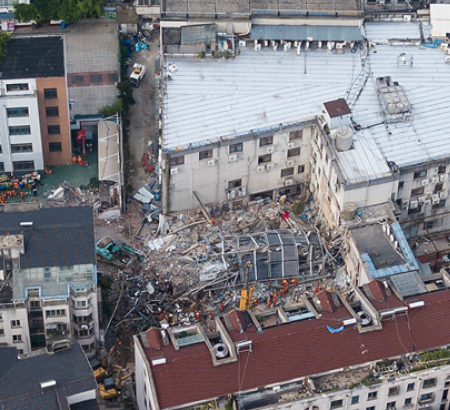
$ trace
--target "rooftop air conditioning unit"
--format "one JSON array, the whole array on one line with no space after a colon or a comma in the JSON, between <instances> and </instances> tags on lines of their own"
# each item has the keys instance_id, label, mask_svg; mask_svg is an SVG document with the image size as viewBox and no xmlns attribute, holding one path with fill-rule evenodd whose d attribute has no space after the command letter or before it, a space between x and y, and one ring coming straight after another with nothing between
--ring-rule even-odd
<instances>
[{"instance_id":1,"label":"rooftop air conditioning unit","mask_svg":"<svg viewBox=\"0 0 450 410\"><path fill-rule=\"evenodd\" d=\"M228 190L227 197L228 199L232 199L235 198L235 191L231 190Z\"/></svg>"},{"instance_id":2,"label":"rooftop air conditioning unit","mask_svg":"<svg viewBox=\"0 0 450 410\"><path fill-rule=\"evenodd\" d=\"M447 181L448 179L448 174L444 174L440 175L440 179L441 183L443 181Z\"/></svg>"},{"instance_id":3,"label":"rooftop air conditioning unit","mask_svg":"<svg viewBox=\"0 0 450 410\"><path fill-rule=\"evenodd\" d=\"M267 154L271 154L275 152L275 147L268 147L267 150Z\"/></svg>"},{"instance_id":4,"label":"rooftop air conditioning unit","mask_svg":"<svg viewBox=\"0 0 450 410\"><path fill-rule=\"evenodd\" d=\"M289 143L287 147L288 149L292 149L295 148L295 144L296 143L293 142Z\"/></svg>"},{"instance_id":5,"label":"rooftop air conditioning unit","mask_svg":"<svg viewBox=\"0 0 450 410\"><path fill-rule=\"evenodd\" d=\"M175 168L171 168L170 174L171 173L172 174L177 174L178 172L178 168L177 167Z\"/></svg>"},{"instance_id":6,"label":"rooftop air conditioning unit","mask_svg":"<svg viewBox=\"0 0 450 410\"><path fill-rule=\"evenodd\" d=\"M293 166L294 164L294 160L290 160L285 163L289 166Z\"/></svg>"},{"instance_id":7,"label":"rooftop air conditioning unit","mask_svg":"<svg viewBox=\"0 0 450 410\"><path fill-rule=\"evenodd\" d=\"M229 162L236 162L237 160L237 154L230 154L229 157Z\"/></svg>"},{"instance_id":8,"label":"rooftop air conditioning unit","mask_svg":"<svg viewBox=\"0 0 450 410\"><path fill-rule=\"evenodd\" d=\"M429 199L428 199L423 203L426 205L427 205L431 204L431 200Z\"/></svg>"},{"instance_id":9,"label":"rooftop air conditioning unit","mask_svg":"<svg viewBox=\"0 0 450 410\"><path fill-rule=\"evenodd\" d=\"M246 188L244 187L241 188L240 187L238 191L239 197L243 197L246 196L247 192L246 193Z\"/></svg>"},{"instance_id":10,"label":"rooftop air conditioning unit","mask_svg":"<svg viewBox=\"0 0 450 410\"><path fill-rule=\"evenodd\" d=\"M425 202L427 197L426 196L425 194L424 196L420 196L418 199L419 203L423 203Z\"/></svg>"},{"instance_id":11,"label":"rooftop air conditioning unit","mask_svg":"<svg viewBox=\"0 0 450 410\"><path fill-rule=\"evenodd\" d=\"M336 49L342 49L344 48L344 44L342 43L336 43Z\"/></svg>"},{"instance_id":12,"label":"rooftop air conditioning unit","mask_svg":"<svg viewBox=\"0 0 450 410\"><path fill-rule=\"evenodd\" d=\"M440 199L444 199L448 197L448 191L444 191L440 192L440 196L439 194Z\"/></svg>"},{"instance_id":13,"label":"rooftop air conditioning unit","mask_svg":"<svg viewBox=\"0 0 450 410\"><path fill-rule=\"evenodd\" d=\"M439 176L433 176L431 182L434 183L438 183L440 180Z\"/></svg>"},{"instance_id":14,"label":"rooftop air conditioning unit","mask_svg":"<svg viewBox=\"0 0 450 410\"><path fill-rule=\"evenodd\" d=\"M214 160L209 160L208 162L208 166L214 166L216 163L216 161Z\"/></svg>"},{"instance_id":15,"label":"rooftop air conditioning unit","mask_svg":"<svg viewBox=\"0 0 450 410\"><path fill-rule=\"evenodd\" d=\"M269 171L274 169L275 168L275 164L269 164L266 166L266 170Z\"/></svg>"},{"instance_id":16,"label":"rooftop air conditioning unit","mask_svg":"<svg viewBox=\"0 0 450 410\"><path fill-rule=\"evenodd\" d=\"M265 165L261 165L257 167L257 172L261 172L265 170Z\"/></svg>"},{"instance_id":17,"label":"rooftop air conditioning unit","mask_svg":"<svg viewBox=\"0 0 450 410\"><path fill-rule=\"evenodd\" d=\"M261 44L256 44L254 48L256 52L257 51L260 51L262 46Z\"/></svg>"},{"instance_id":18,"label":"rooftop air conditioning unit","mask_svg":"<svg viewBox=\"0 0 450 410\"><path fill-rule=\"evenodd\" d=\"M410 209L414 209L418 208L418 201L410 201L409 207Z\"/></svg>"},{"instance_id":19,"label":"rooftop air conditioning unit","mask_svg":"<svg viewBox=\"0 0 450 410\"><path fill-rule=\"evenodd\" d=\"M285 186L289 186L294 184L294 180L292 179L287 179L285 182Z\"/></svg>"},{"instance_id":20,"label":"rooftop air conditioning unit","mask_svg":"<svg viewBox=\"0 0 450 410\"><path fill-rule=\"evenodd\" d=\"M403 21L406 22L411 22L411 20L412 16L410 15L403 15Z\"/></svg>"},{"instance_id":21,"label":"rooftop air conditioning unit","mask_svg":"<svg viewBox=\"0 0 450 410\"><path fill-rule=\"evenodd\" d=\"M428 185L429 181L428 179L424 179L421 181L421 185L424 186Z\"/></svg>"}]
</instances>

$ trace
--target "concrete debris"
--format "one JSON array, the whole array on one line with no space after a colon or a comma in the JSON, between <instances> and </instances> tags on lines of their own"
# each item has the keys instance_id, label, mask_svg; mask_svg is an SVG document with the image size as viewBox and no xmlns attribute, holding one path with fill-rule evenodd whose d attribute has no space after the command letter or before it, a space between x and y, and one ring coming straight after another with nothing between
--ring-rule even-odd
<instances>
[{"instance_id":1,"label":"concrete debris","mask_svg":"<svg viewBox=\"0 0 450 410\"><path fill-rule=\"evenodd\" d=\"M154 195L150 192L144 187L141 187L138 192L134 196L135 199L143 203L149 203L154 199Z\"/></svg>"}]
</instances>

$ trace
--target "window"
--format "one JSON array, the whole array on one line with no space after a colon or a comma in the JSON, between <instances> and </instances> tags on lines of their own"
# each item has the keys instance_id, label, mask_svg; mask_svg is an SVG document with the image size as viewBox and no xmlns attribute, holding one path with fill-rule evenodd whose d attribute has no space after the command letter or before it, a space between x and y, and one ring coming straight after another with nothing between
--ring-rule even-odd
<instances>
[{"instance_id":1,"label":"window","mask_svg":"<svg viewBox=\"0 0 450 410\"><path fill-rule=\"evenodd\" d=\"M408 211L408 215L419 213L420 213L422 209L422 205L419 205L415 208L409 208Z\"/></svg>"},{"instance_id":2,"label":"window","mask_svg":"<svg viewBox=\"0 0 450 410\"><path fill-rule=\"evenodd\" d=\"M404 181L400 181L398 185L399 190L400 189L404 187Z\"/></svg>"},{"instance_id":3,"label":"window","mask_svg":"<svg viewBox=\"0 0 450 410\"><path fill-rule=\"evenodd\" d=\"M271 136L269 137L262 138L261 137L259 146L262 147L268 145L272 145L273 143L273 136Z\"/></svg>"},{"instance_id":4,"label":"window","mask_svg":"<svg viewBox=\"0 0 450 410\"><path fill-rule=\"evenodd\" d=\"M332 409L341 408L343 404L343 400L341 399L339 400L337 400L331 401L330 405L330 409Z\"/></svg>"},{"instance_id":5,"label":"window","mask_svg":"<svg viewBox=\"0 0 450 410\"><path fill-rule=\"evenodd\" d=\"M57 106L49 106L51 107L46 107L46 116L49 117L59 117L59 107Z\"/></svg>"},{"instance_id":6,"label":"window","mask_svg":"<svg viewBox=\"0 0 450 410\"><path fill-rule=\"evenodd\" d=\"M412 401L412 398L406 398L404 403L405 405L406 406L411 405Z\"/></svg>"},{"instance_id":7,"label":"window","mask_svg":"<svg viewBox=\"0 0 450 410\"><path fill-rule=\"evenodd\" d=\"M47 99L56 99L57 97L57 89L55 88L51 88L47 89L44 89L44 98Z\"/></svg>"},{"instance_id":8,"label":"window","mask_svg":"<svg viewBox=\"0 0 450 410\"><path fill-rule=\"evenodd\" d=\"M442 191L443 187L443 183L438 183L435 185L434 192L436 193Z\"/></svg>"},{"instance_id":9,"label":"window","mask_svg":"<svg viewBox=\"0 0 450 410\"><path fill-rule=\"evenodd\" d=\"M290 168L288 168L281 170L281 177L283 177L290 176L294 174L294 168L292 167Z\"/></svg>"},{"instance_id":10,"label":"window","mask_svg":"<svg viewBox=\"0 0 450 410\"><path fill-rule=\"evenodd\" d=\"M91 314L87 316L79 316L73 315L73 322L78 323L84 323L92 321L92 314Z\"/></svg>"},{"instance_id":11,"label":"window","mask_svg":"<svg viewBox=\"0 0 450 410\"><path fill-rule=\"evenodd\" d=\"M399 393L399 386L394 386L396 387L389 388L388 395L388 396L392 396L400 394Z\"/></svg>"},{"instance_id":12,"label":"window","mask_svg":"<svg viewBox=\"0 0 450 410\"><path fill-rule=\"evenodd\" d=\"M427 176L427 171L425 170L421 171L419 171L415 172L413 178L416 179L422 178Z\"/></svg>"},{"instance_id":13,"label":"window","mask_svg":"<svg viewBox=\"0 0 450 410\"><path fill-rule=\"evenodd\" d=\"M432 229L433 227L433 221L428 221L423 224L424 225L424 229Z\"/></svg>"},{"instance_id":14,"label":"window","mask_svg":"<svg viewBox=\"0 0 450 410\"><path fill-rule=\"evenodd\" d=\"M72 85L76 85L83 84L84 82L84 76L82 75L72 75L71 78L71 83Z\"/></svg>"},{"instance_id":15,"label":"window","mask_svg":"<svg viewBox=\"0 0 450 410\"><path fill-rule=\"evenodd\" d=\"M448 391L450 390L446 389L443 391L442 400L440 401L446 401L448 398Z\"/></svg>"},{"instance_id":16,"label":"window","mask_svg":"<svg viewBox=\"0 0 450 410\"><path fill-rule=\"evenodd\" d=\"M66 314L66 310L64 309L57 309L55 310L48 310L46 311L46 315L47 319L49 317L61 316L65 316Z\"/></svg>"},{"instance_id":17,"label":"window","mask_svg":"<svg viewBox=\"0 0 450 410\"><path fill-rule=\"evenodd\" d=\"M102 74L90 74L90 83L101 83L102 81Z\"/></svg>"},{"instance_id":18,"label":"window","mask_svg":"<svg viewBox=\"0 0 450 410\"><path fill-rule=\"evenodd\" d=\"M292 132L289 135L289 141L297 140L302 138L303 134L303 130L300 130Z\"/></svg>"},{"instance_id":19,"label":"window","mask_svg":"<svg viewBox=\"0 0 450 410\"><path fill-rule=\"evenodd\" d=\"M422 394L419 398L419 403L421 404L431 402L434 400L434 396L433 393L428 393L426 394Z\"/></svg>"},{"instance_id":20,"label":"window","mask_svg":"<svg viewBox=\"0 0 450 410\"><path fill-rule=\"evenodd\" d=\"M241 179L237 180L231 181L228 182L228 189L230 189L240 187L242 186Z\"/></svg>"},{"instance_id":21,"label":"window","mask_svg":"<svg viewBox=\"0 0 450 410\"><path fill-rule=\"evenodd\" d=\"M300 173L304 173L305 169L305 165L299 165L298 167L298 171L299 175Z\"/></svg>"},{"instance_id":22,"label":"window","mask_svg":"<svg viewBox=\"0 0 450 410\"><path fill-rule=\"evenodd\" d=\"M173 166L180 165L184 164L184 156L179 156L175 157L171 157L170 160L170 165Z\"/></svg>"},{"instance_id":23,"label":"window","mask_svg":"<svg viewBox=\"0 0 450 410\"><path fill-rule=\"evenodd\" d=\"M32 144L11 144L11 153L24 153L31 152L33 151L32 146Z\"/></svg>"},{"instance_id":24,"label":"window","mask_svg":"<svg viewBox=\"0 0 450 410\"><path fill-rule=\"evenodd\" d=\"M2 152L2 146L0 144L0 155Z\"/></svg>"},{"instance_id":25,"label":"window","mask_svg":"<svg viewBox=\"0 0 450 410\"><path fill-rule=\"evenodd\" d=\"M416 189L411 190L411 196L413 196L422 195L424 192L424 187L420 187L418 188L414 188Z\"/></svg>"},{"instance_id":26,"label":"window","mask_svg":"<svg viewBox=\"0 0 450 410\"><path fill-rule=\"evenodd\" d=\"M445 410L446 404L447 403L442 403L439 408L439 410Z\"/></svg>"},{"instance_id":27,"label":"window","mask_svg":"<svg viewBox=\"0 0 450 410\"><path fill-rule=\"evenodd\" d=\"M29 124L24 126L10 126L9 129L9 134L12 135L27 135L31 133Z\"/></svg>"},{"instance_id":28,"label":"window","mask_svg":"<svg viewBox=\"0 0 450 410\"><path fill-rule=\"evenodd\" d=\"M60 133L60 125L48 125L47 127L49 136L50 135L59 135Z\"/></svg>"},{"instance_id":29,"label":"window","mask_svg":"<svg viewBox=\"0 0 450 410\"><path fill-rule=\"evenodd\" d=\"M395 409L396 405L396 402L394 401L392 402L388 402L386 408L387 410L391 409Z\"/></svg>"},{"instance_id":30,"label":"window","mask_svg":"<svg viewBox=\"0 0 450 410\"><path fill-rule=\"evenodd\" d=\"M359 403L359 396L353 396L351 399L351 403L352 405L355 404Z\"/></svg>"},{"instance_id":31,"label":"window","mask_svg":"<svg viewBox=\"0 0 450 410\"><path fill-rule=\"evenodd\" d=\"M17 343L22 342L22 338L21 335L13 335L13 343Z\"/></svg>"},{"instance_id":32,"label":"window","mask_svg":"<svg viewBox=\"0 0 450 410\"><path fill-rule=\"evenodd\" d=\"M440 165L438 168L438 174L445 174L447 171L447 166L445 165Z\"/></svg>"},{"instance_id":33,"label":"window","mask_svg":"<svg viewBox=\"0 0 450 410\"><path fill-rule=\"evenodd\" d=\"M423 382L423 388L428 388L436 386L437 379L435 378L431 378L429 379L425 379Z\"/></svg>"},{"instance_id":34,"label":"window","mask_svg":"<svg viewBox=\"0 0 450 410\"><path fill-rule=\"evenodd\" d=\"M212 150L207 150L205 151L200 151L199 154L199 160L202 160L212 158Z\"/></svg>"},{"instance_id":35,"label":"window","mask_svg":"<svg viewBox=\"0 0 450 410\"><path fill-rule=\"evenodd\" d=\"M288 157L299 156L300 154L300 148L295 148L288 150L287 157L290 158Z\"/></svg>"},{"instance_id":36,"label":"window","mask_svg":"<svg viewBox=\"0 0 450 410\"><path fill-rule=\"evenodd\" d=\"M40 306L40 302L38 301L30 301L30 306L32 309L39 308Z\"/></svg>"},{"instance_id":37,"label":"window","mask_svg":"<svg viewBox=\"0 0 450 410\"><path fill-rule=\"evenodd\" d=\"M258 165L266 163L271 162L271 154L267 154L258 157Z\"/></svg>"},{"instance_id":38,"label":"window","mask_svg":"<svg viewBox=\"0 0 450 410\"><path fill-rule=\"evenodd\" d=\"M415 383L409 383L407 386L407 390L408 392L413 391L415 387Z\"/></svg>"},{"instance_id":39,"label":"window","mask_svg":"<svg viewBox=\"0 0 450 410\"><path fill-rule=\"evenodd\" d=\"M4 163L2 162L0 162L0 171L3 172L4 172Z\"/></svg>"},{"instance_id":40,"label":"window","mask_svg":"<svg viewBox=\"0 0 450 410\"><path fill-rule=\"evenodd\" d=\"M14 162L13 163L14 171L34 171L35 167L34 166L34 161L16 161Z\"/></svg>"},{"instance_id":41,"label":"window","mask_svg":"<svg viewBox=\"0 0 450 410\"><path fill-rule=\"evenodd\" d=\"M2 328L0 328L0 336L4 336L5 334L4 329Z\"/></svg>"},{"instance_id":42,"label":"window","mask_svg":"<svg viewBox=\"0 0 450 410\"><path fill-rule=\"evenodd\" d=\"M11 328L20 327L21 325L20 320L11 320Z\"/></svg>"},{"instance_id":43,"label":"window","mask_svg":"<svg viewBox=\"0 0 450 410\"><path fill-rule=\"evenodd\" d=\"M369 392L368 395L368 400L373 400L377 399L377 391L373 391L375 392Z\"/></svg>"},{"instance_id":44,"label":"window","mask_svg":"<svg viewBox=\"0 0 450 410\"><path fill-rule=\"evenodd\" d=\"M243 144L241 143L237 143L239 144L234 144L229 146L229 151L230 155L232 153L242 152L243 150Z\"/></svg>"},{"instance_id":45,"label":"window","mask_svg":"<svg viewBox=\"0 0 450 410\"><path fill-rule=\"evenodd\" d=\"M17 349L18 354L20 355L24 353L24 349Z\"/></svg>"},{"instance_id":46,"label":"window","mask_svg":"<svg viewBox=\"0 0 450 410\"><path fill-rule=\"evenodd\" d=\"M29 111L28 107L16 107L14 108L7 108L7 116L8 118L17 117L28 117L29 115Z\"/></svg>"},{"instance_id":47,"label":"window","mask_svg":"<svg viewBox=\"0 0 450 410\"><path fill-rule=\"evenodd\" d=\"M29 90L29 86L28 83L21 83L19 84L7 84L7 90L8 92L17 91L27 91Z\"/></svg>"},{"instance_id":48,"label":"window","mask_svg":"<svg viewBox=\"0 0 450 410\"><path fill-rule=\"evenodd\" d=\"M441 209L439 208L444 208L446 205L446 200L440 200L437 204L433 204L432 206L432 210Z\"/></svg>"},{"instance_id":49,"label":"window","mask_svg":"<svg viewBox=\"0 0 450 410\"><path fill-rule=\"evenodd\" d=\"M62 151L62 147L61 142L50 142L49 145L49 152L60 152Z\"/></svg>"},{"instance_id":50,"label":"window","mask_svg":"<svg viewBox=\"0 0 450 410\"><path fill-rule=\"evenodd\" d=\"M372 407L367 407L366 410L375 410L375 406L370 406Z\"/></svg>"}]
</instances>

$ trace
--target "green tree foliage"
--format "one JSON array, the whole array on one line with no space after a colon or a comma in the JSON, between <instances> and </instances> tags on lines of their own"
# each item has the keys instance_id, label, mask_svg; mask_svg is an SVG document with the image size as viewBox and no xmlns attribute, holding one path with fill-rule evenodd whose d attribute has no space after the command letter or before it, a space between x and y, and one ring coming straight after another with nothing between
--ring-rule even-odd
<instances>
[{"instance_id":1,"label":"green tree foliage","mask_svg":"<svg viewBox=\"0 0 450 410\"><path fill-rule=\"evenodd\" d=\"M8 32L0 32L0 62L2 61L6 54L6 46L10 39L10 33Z\"/></svg>"},{"instance_id":2,"label":"green tree foliage","mask_svg":"<svg viewBox=\"0 0 450 410\"><path fill-rule=\"evenodd\" d=\"M116 114L121 114L122 110L122 106L121 99L118 99L114 104L105 106L100 109L99 112L101 114L106 118L112 116Z\"/></svg>"},{"instance_id":3,"label":"green tree foliage","mask_svg":"<svg viewBox=\"0 0 450 410\"><path fill-rule=\"evenodd\" d=\"M39 24L46 21L55 20L62 20L67 23L75 22L84 18L96 18L101 16L103 12L102 0L31 0L31 4L16 4L15 7L16 18L22 22L28 22L34 20Z\"/></svg>"}]
</instances>

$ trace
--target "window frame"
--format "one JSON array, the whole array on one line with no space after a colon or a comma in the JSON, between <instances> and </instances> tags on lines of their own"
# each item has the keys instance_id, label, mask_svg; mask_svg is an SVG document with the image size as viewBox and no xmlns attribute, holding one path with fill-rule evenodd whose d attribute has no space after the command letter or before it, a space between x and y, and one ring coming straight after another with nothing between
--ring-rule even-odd
<instances>
[{"instance_id":1,"label":"window frame","mask_svg":"<svg viewBox=\"0 0 450 410\"><path fill-rule=\"evenodd\" d=\"M378 391L371 391L373 392L369 392L367 397L367 401L369 401L376 400L378 397Z\"/></svg>"},{"instance_id":2,"label":"window frame","mask_svg":"<svg viewBox=\"0 0 450 410\"><path fill-rule=\"evenodd\" d=\"M259 147L265 147L263 146L273 145L273 134L272 136L264 137L259 139Z\"/></svg>"},{"instance_id":3,"label":"window frame","mask_svg":"<svg viewBox=\"0 0 450 410\"><path fill-rule=\"evenodd\" d=\"M13 126L9 126L8 128L8 132L10 136L25 135L30 135L31 133L31 129L30 125L17 125Z\"/></svg>"},{"instance_id":4,"label":"window frame","mask_svg":"<svg viewBox=\"0 0 450 410\"><path fill-rule=\"evenodd\" d=\"M7 84L6 87L6 91L9 92L25 91L29 91L29 84L27 83L14 83L12 84ZM14 88L17 87L18 87L18 89Z\"/></svg>"},{"instance_id":5,"label":"window frame","mask_svg":"<svg viewBox=\"0 0 450 410\"><path fill-rule=\"evenodd\" d=\"M59 117L59 106L49 106L44 108L46 108L46 117Z\"/></svg>"},{"instance_id":6,"label":"window frame","mask_svg":"<svg viewBox=\"0 0 450 410\"><path fill-rule=\"evenodd\" d=\"M289 142L300 140L303 138L303 129L300 130L294 131L293 131L289 133Z\"/></svg>"},{"instance_id":7,"label":"window frame","mask_svg":"<svg viewBox=\"0 0 450 410\"><path fill-rule=\"evenodd\" d=\"M7 114L7 118L20 118L29 117L29 108L27 107L8 107L6 108ZM25 113L22 115L20 115L20 113Z\"/></svg>"},{"instance_id":8,"label":"window frame","mask_svg":"<svg viewBox=\"0 0 450 410\"><path fill-rule=\"evenodd\" d=\"M299 147L295 147L297 148L288 149L287 154L287 158L295 157L296 156L300 156L301 154L301 148Z\"/></svg>"},{"instance_id":9,"label":"window frame","mask_svg":"<svg viewBox=\"0 0 450 410\"><path fill-rule=\"evenodd\" d=\"M60 142L49 142L49 152L52 153L58 152L62 152L62 143ZM58 148L59 146L59 149L54 149L57 148Z\"/></svg>"},{"instance_id":10,"label":"window frame","mask_svg":"<svg viewBox=\"0 0 450 410\"><path fill-rule=\"evenodd\" d=\"M286 177L294 175L294 167L290 167L288 168L282 169L280 173L281 177Z\"/></svg>"},{"instance_id":11,"label":"window frame","mask_svg":"<svg viewBox=\"0 0 450 410\"><path fill-rule=\"evenodd\" d=\"M425 189L422 185L422 187L415 188L411 190L411 194L410 195L411 197L416 196L423 195L425 191Z\"/></svg>"},{"instance_id":12,"label":"window frame","mask_svg":"<svg viewBox=\"0 0 450 410\"><path fill-rule=\"evenodd\" d=\"M240 179L236 180L228 181L228 189L231 189L238 188L242 187L242 179Z\"/></svg>"},{"instance_id":13,"label":"window frame","mask_svg":"<svg viewBox=\"0 0 450 410\"><path fill-rule=\"evenodd\" d=\"M213 154L213 150L211 149L207 150L201 151L199 153L199 161L205 160L212 158Z\"/></svg>"},{"instance_id":14,"label":"window frame","mask_svg":"<svg viewBox=\"0 0 450 410\"><path fill-rule=\"evenodd\" d=\"M272 162L272 154L266 154L258 156L258 165L270 163Z\"/></svg>"},{"instance_id":15,"label":"window frame","mask_svg":"<svg viewBox=\"0 0 450 410\"><path fill-rule=\"evenodd\" d=\"M44 91L44 98L45 100L56 99L58 98L58 92L57 88L45 88Z\"/></svg>"},{"instance_id":16,"label":"window frame","mask_svg":"<svg viewBox=\"0 0 450 410\"><path fill-rule=\"evenodd\" d=\"M239 152L243 152L243 142L229 145L229 149L228 150L229 154L237 153Z\"/></svg>"},{"instance_id":17,"label":"window frame","mask_svg":"<svg viewBox=\"0 0 450 410\"><path fill-rule=\"evenodd\" d=\"M33 147L32 143L19 143L17 144L11 144L11 154L31 153L33 152Z\"/></svg>"},{"instance_id":18,"label":"window frame","mask_svg":"<svg viewBox=\"0 0 450 410\"><path fill-rule=\"evenodd\" d=\"M170 166L174 166L183 165L185 162L185 157L184 155L180 155L180 156L171 157L169 158Z\"/></svg>"},{"instance_id":19,"label":"window frame","mask_svg":"<svg viewBox=\"0 0 450 410\"><path fill-rule=\"evenodd\" d=\"M342 408L343 406L343 399L338 399L330 402L330 410L336 409L338 408Z\"/></svg>"},{"instance_id":20,"label":"window frame","mask_svg":"<svg viewBox=\"0 0 450 410\"><path fill-rule=\"evenodd\" d=\"M423 171L418 171L414 172L413 177L414 180L416 180L418 179L427 177L427 170L421 170Z\"/></svg>"}]
</instances>

